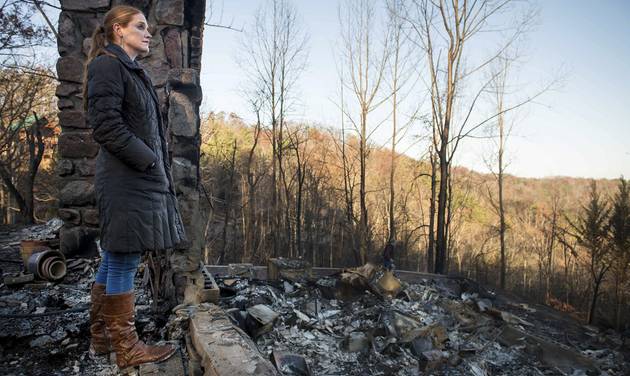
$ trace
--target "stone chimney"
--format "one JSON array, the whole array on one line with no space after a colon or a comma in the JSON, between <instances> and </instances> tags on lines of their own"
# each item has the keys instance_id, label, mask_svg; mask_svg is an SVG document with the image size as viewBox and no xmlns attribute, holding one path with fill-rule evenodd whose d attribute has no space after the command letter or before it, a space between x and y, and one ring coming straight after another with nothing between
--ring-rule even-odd
<instances>
[{"instance_id":1,"label":"stone chimney","mask_svg":"<svg viewBox=\"0 0 630 376\"><path fill-rule=\"evenodd\" d=\"M61 178L59 215L65 223L60 231L60 246L62 252L69 255L94 251L99 233L98 218L93 181L98 144L94 142L82 108L82 82L84 63L91 44L92 32L101 22L106 12L115 5L130 5L141 9L154 29L149 55L138 60L151 76L159 96L161 112L167 128L171 165L182 217L190 242L185 249L169 251L161 262L171 272L166 274L171 293L171 299L182 302L186 290L187 300L194 300L195 294L189 292L196 286L203 286L203 277L198 270L203 248L203 229L199 214L199 174L200 126L199 107L202 97L199 79L205 9L205 0L140 0L130 1L108 0L61 0L61 12L59 18L59 30L57 71L60 83L57 89L60 125L63 129L58 141L59 171Z\"/></svg>"}]
</instances>

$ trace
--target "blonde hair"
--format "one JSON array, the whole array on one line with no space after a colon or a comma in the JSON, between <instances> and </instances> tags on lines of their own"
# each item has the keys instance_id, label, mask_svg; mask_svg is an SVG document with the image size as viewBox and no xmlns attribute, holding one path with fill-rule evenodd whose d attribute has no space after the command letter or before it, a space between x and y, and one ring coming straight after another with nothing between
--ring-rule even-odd
<instances>
[{"instance_id":1,"label":"blonde hair","mask_svg":"<svg viewBox=\"0 0 630 376\"><path fill-rule=\"evenodd\" d=\"M132 6L122 5L118 5L110 9L105 15L102 24L94 30L91 39L91 47L84 65L83 84L83 109L87 112L87 68L94 58L102 54L106 54L115 57L117 56L106 51L104 48L108 43L114 43L114 36L113 25L117 23L126 27L136 14L143 14L141 10Z\"/></svg>"}]
</instances>

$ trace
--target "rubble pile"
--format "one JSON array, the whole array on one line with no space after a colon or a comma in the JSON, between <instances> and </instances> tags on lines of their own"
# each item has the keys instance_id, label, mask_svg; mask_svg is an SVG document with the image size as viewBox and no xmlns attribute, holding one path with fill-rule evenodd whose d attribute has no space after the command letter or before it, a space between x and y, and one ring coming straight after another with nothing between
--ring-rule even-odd
<instances>
[{"instance_id":1,"label":"rubble pile","mask_svg":"<svg viewBox=\"0 0 630 376\"><path fill-rule=\"evenodd\" d=\"M0 230L0 274L15 273L23 269L23 262L20 257L20 244L22 240L26 239L43 240L47 240L58 243L58 234L63 222L58 218L54 218L43 224L28 226L22 226L16 225L8 226L3 226Z\"/></svg>"},{"instance_id":2,"label":"rubble pile","mask_svg":"<svg viewBox=\"0 0 630 376\"><path fill-rule=\"evenodd\" d=\"M20 242L24 239L36 239L49 240L54 246L59 227L58 221L53 220L43 225L5 229L0 235L0 266L1 270L0 287L0 375L92 375L103 376L116 375L116 366L106 357L91 358L88 353L89 343L89 310L90 290L100 258L69 258L64 261L68 272L61 281L52 282L40 279L24 272L23 260L20 255ZM142 264L136 278L136 325L142 338L148 341L156 342L166 334L163 328L166 318L156 314L151 309L152 300L143 287L145 275ZM17 283L19 276L31 276Z\"/></svg>"},{"instance_id":3,"label":"rubble pile","mask_svg":"<svg viewBox=\"0 0 630 376\"><path fill-rule=\"evenodd\" d=\"M180 341L180 360L171 362L175 370L186 364L184 374L197 375L217 371L223 374L290 375L567 375L630 375L630 336L584 325L546 306L525 303L522 299L490 291L468 279L407 272L392 273L370 264L355 268L342 270L312 268L305 262L272 258L266 268L242 263L217 268L212 276L210 267L202 266L204 277L203 304L176 306L169 316L152 310L154 304L147 293L148 277L143 263L136 277L136 326L142 339L152 344L164 339ZM115 375L117 371L110 358L89 356L89 293L99 259L76 256L62 260L67 272L62 280L48 281L25 272L20 247L23 239L43 239L54 249L59 224L53 221L44 225L0 230L0 267L3 271L0 286L0 375ZM170 365L145 367L139 374L180 374L184 371L164 371ZM213 365L223 368L212 371Z\"/></svg>"},{"instance_id":4,"label":"rubble pile","mask_svg":"<svg viewBox=\"0 0 630 376\"><path fill-rule=\"evenodd\" d=\"M96 375L103 376L116 374L116 366L106 357L90 358L88 353L89 343L89 320L88 311L91 285L94 279L94 274L99 259L68 259L68 274L61 283L55 283L38 281L26 283L18 288L10 288L4 284L0 285L0 368L2 375ZM167 318L155 314L151 308L152 300L141 286L143 273L139 272L136 279L136 326L141 337L150 342L156 342L165 337L165 329L161 329Z\"/></svg>"},{"instance_id":5,"label":"rubble pile","mask_svg":"<svg viewBox=\"0 0 630 376\"><path fill-rule=\"evenodd\" d=\"M363 267L345 271L321 278L262 280L240 275L214 276L221 290L220 305L229 313L235 323L252 337L263 355L274 361L284 375L410 375L433 374L464 375L627 375L630 371L629 354L630 340L614 332L599 332L593 328L584 327L546 307L521 303L485 290L470 280L439 277L424 277L407 284L369 264Z\"/></svg>"}]
</instances>

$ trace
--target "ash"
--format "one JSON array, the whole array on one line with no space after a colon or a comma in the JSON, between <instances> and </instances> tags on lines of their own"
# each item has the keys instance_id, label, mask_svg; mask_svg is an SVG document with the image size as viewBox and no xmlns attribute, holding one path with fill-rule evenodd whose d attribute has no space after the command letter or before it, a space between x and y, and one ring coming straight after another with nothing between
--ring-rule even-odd
<instances>
[{"instance_id":1,"label":"ash","mask_svg":"<svg viewBox=\"0 0 630 376\"><path fill-rule=\"evenodd\" d=\"M57 283L34 280L27 283L9 286L5 283L0 283L0 375L83 375L106 376L117 374L117 367L105 356L91 358L88 351L90 334L88 309L90 298L90 289L101 258L77 256L66 258L67 274L63 280ZM56 239L61 221L57 219L41 225L4 227L0 229L0 267L3 280L22 271L23 265L19 250L21 239ZM142 263L135 279L136 291L136 326L142 339L154 343L165 337L164 329L165 317L152 313L150 297L143 288L145 283Z\"/></svg>"},{"instance_id":2,"label":"ash","mask_svg":"<svg viewBox=\"0 0 630 376\"><path fill-rule=\"evenodd\" d=\"M382 275L382 270L373 278L362 276L365 289L356 284L349 290L344 285L344 273L318 279L286 280L272 281L224 275L215 278L221 290L220 305L233 317L234 322L254 338L260 352L272 359L275 352L289 352L305 358L308 369L292 370L284 374L299 375L524 375L630 375L630 339L612 331L601 331L581 324L545 306L530 304L489 291L470 280L437 276L418 278L411 283L402 283L401 291L390 299L373 286ZM272 326L260 320L253 323L248 317L248 308L265 305L278 315Z\"/></svg>"},{"instance_id":3,"label":"ash","mask_svg":"<svg viewBox=\"0 0 630 376\"><path fill-rule=\"evenodd\" d=\"M279 275L285 279L270 281L244 276L215 276L221 293L219 304L242 329L252 337L259 351L285 375L569 375L630 375L630 335L583 325L569 317L546 306L529 303L519 298L489 290L467 279L421 274L409 278L410 272L390 276L386 284L383 271L366 266L317 278L300 278L307 268L292 271L293 262L279 264ZM17 284L0 283L0 375L116 375L116 366L106 357L91 358L88 354L89 340L88 295L100 258L75 256L66 259L68 273L61 282L28 281ZM187 333L186 319L151 311L152 301L145 288L148 279L142 264L136 279L136 326L142 340L152 343L165 339L182 339ZM24 227L14 226L0 228L0 267L4 281L14 280L23 268L19 248L21 239L56 239L60 221L51 221L43 225Z\"/></svg>"}]
</instances>

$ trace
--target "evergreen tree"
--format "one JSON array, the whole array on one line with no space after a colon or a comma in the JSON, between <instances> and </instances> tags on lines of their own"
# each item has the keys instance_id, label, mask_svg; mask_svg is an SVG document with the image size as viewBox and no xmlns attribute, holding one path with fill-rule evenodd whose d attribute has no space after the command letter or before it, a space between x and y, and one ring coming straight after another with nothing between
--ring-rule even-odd
<instances>
[{"instance_id":1,"label":"evergreen tree","mask_svg":"<svg viewBox=\"0 0 630 376\"><path fill-rule=\"evenodd\" d=\"M627 181L621 177L619 182L618 191L614 198L612 210L609 223L610 233L610 245L612 253L612 267L614 275L615 314L615 325L619 329L621 325L621 316L622 308L627 289L622 285L627 282L627 276L630 263L630 193Z\"/></svg>"},{"instance_id":2,"label":"evergreen tree","mask_svg":"<svg viewBox=\"0 0 630 376\"><path fill-rule=\"evenodd\" d=\"M586 263L590 274L592 286L592 292L587 321L590 325L593 323L596 307L602 281L611 266L610 248L608 240L610 210L605 201L603 201L597 189L596 182L592 181L591 186L589 203L582 208L582 212L576 224L570 224L574 231L573 234L577 240L579 245L583 247L586 251L587 257Z\"/></svg>"}]
</instances>

